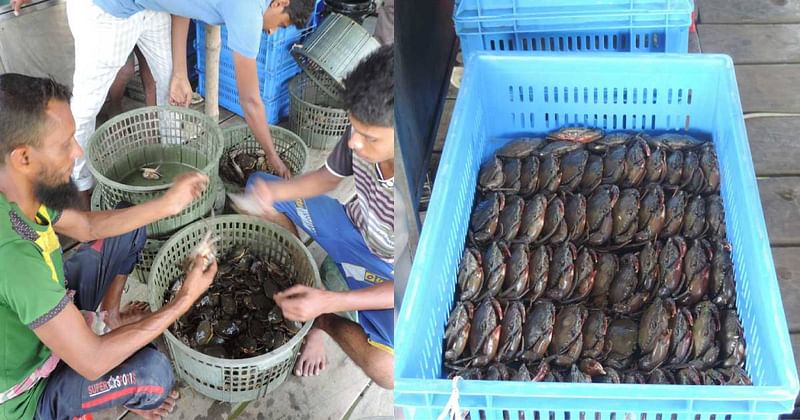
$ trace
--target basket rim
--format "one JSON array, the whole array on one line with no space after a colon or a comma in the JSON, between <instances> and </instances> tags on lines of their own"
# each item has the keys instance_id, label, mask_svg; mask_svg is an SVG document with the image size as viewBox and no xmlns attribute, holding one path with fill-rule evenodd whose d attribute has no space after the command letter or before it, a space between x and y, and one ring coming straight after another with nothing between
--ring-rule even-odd
<instances>
[{"instance_id":1,"label":"basket rim","mask_svg":"<svg viewBox=\"0 0 800 420\"><path fill-rule=\"evenodd\" d=\"M482 9L480 5L471 4L467 1L463 1L456 6L453 15L454 20L458 23L465 22L505 21L534 18L584 17L589 15L604 17L610 15L676 15L691 14L693 7L692 1L688 0L670 1L663 0L646 2L634 6L634 2L623 2L613 5L581 5L589 10L564 12L559 10L563 5L548 6L536 5L520 5L516 3L512 6L499 7L495 9L487 8ZM663 4L672 6L667 9L656 9ZM570 7L577 7L577 5L570 5Z\"/></svg>"},{"instance_id":2,"label":"basket rim","mask_svg":"<svg viewBox=\"0 0 800 420\"><path fill-rule=\"evenodd\" d=\"M701 401L734 402L749 401L757 396L759 402L771 402L780 403L790 399L794 400L797 394L780 386L772 385L731 386L709 385L641 384L621 384L550 382L527 382L476 380L461 380L458 385L459 393L463 398L480 399L477 404L473 403L465 407L462 400L462 409L495 410L510 410L504 406L488 407L481 405L482 402L493 397L500 397L520 399L539 399L541 405L546 406L550 399L566 396L565 389L575 393L586 399L601 399L618 403L620 409L606 410L599 409L591 411L633 411L623 404L644 401L660 403L664 401ZM406 408L439 409L444 407L447 396L451 396L454 380L439 378L417 378L404 376L396 378L395 405ZM706 409L678 410L661 406L655 406L650 410L645 411L678 413L689 412L693 414L718 413L717 409ZM421 394L431 395L442 400L419 401L417 397ZM735 410L733 414L742 413L753 414L749 411ZM491 386L493 390L491 394L486 393L486 386ZM642 396L642 387L647 387L648 393ZM721 397L719 390L724 386L725 396ZM611 393L618 396L611 400ZM784 412L779 409L768 412ZM654 395L663 395L655 400ZM588 411L580 408L573 411Z\"/></svg>"},{"instance_id":3,"label":"basket rim","mask_svg":"<svg viewBox=\"0 0 800 420\"><path fill-rule=\"evenodd\" d=\"M224 140L219 124L210 117L198 111L189 108L185 108L169 105L164 106L150 106L138 108L120 114L108 120L93 132L88 141L85 150L90 149L91 145L96 141L100 134L113 124L136 115L156 111L173 111L177 113L185 113L208 121L212 132L216 132L220 143ZM103 184L107 187L133 193L141 193L162 191L170 188L174 182L152 186L131 186L110 179L100 172L95 166L92 158L87 155L85 159L90 171L99 184ZM215 172L213 167L217 166L222 153L221 146L218 151L219 156L215 159L211 156L208 163L205 167L198 171L210 176Z\"/></svg>"},{"instance_id":4,"label":"basket rim","mask_svg":"<svg viewBox=\"0 0 800 420\"><path fill-rule=\"evenodd\" d=\"M310 78L306 73L302 73L295 76L289 81L288 88L290 99L294 99L301 104L312 108L316 108L328 112L338 112L347 114L349 119L349 113L346 109L314 104L314 103L303 99L296 91L299 87L298 86L305 77L309 83L314 83L318 87L320 86L315 83L313 78Z\"/></svg>"},{"instance_id":5,"label":"basket rim","mask_svg":"<svg viewBox=\"0 0 800 420\"><path fill-rule=\"evenodd\" d=\"M184 227L170 237L159 251L153 260L147 279L147 288L152 290L156 271L154 268L163 263L167 249L172 248L190 232L196 229L199 224L206 225L217 223L231 222L248 223L262 226L279 232L290 242L297 246L301 250L312 266L313 280L315 288L324 289L315 261L309 250L299 239L286 229L277 224L252 216L234 214L218 216L211 220L198 220ZM210 356L193 349L186 345L175 337L167 327L162 333L171 345L175 345L178 349L196 359L213 365L217 367L242 367L242 365L262 365L285 358L292 348L302 340L311 328L314 320L310 320L303 323L303 327L288 341L276 349L258 356L240 359L223 359Z\"/></svg>"},{"instance_id":6,"label":"basket rim","mask_svg":"<svg viewBox=\"0 0 800 420\"><path fill-rule=\"evenodd\" d=\"M307 158L309 152L308 147L304 144L302 139L299 135L288 129L277 125L270 125L269 128L283 134L288 134L290 138L298 144L302 150ZM237 130L246 129L252 133L252 130L247 123L240 123L227 127L222 130L224 139L227 133ZM240 143L244 141L239 141L232 144L229 146L231 147ZM223 152L226 148L228 147L223 147ZM257 142L255 139L253 141Z\"/></svg>"},{"instance_id":7,"label":"basket rim","mask_svg":"<svg viewBox=\"0 0 800 420\"><path fill-rule=\"evenodd\" d=\"M291 130L275 125L270 125L268 129L284 134L288 134L290 141L294 145L289 148L294 151L299 144L303 158L303 163L297 174L293 174L293 176L298 176L305 173L308 165L309 149L302 138ZM249 142L261 146L254 138L245 140L239 139L232 143L223 147L223 153L220 157L218 171L220 172L219 177L225 186L226 190L234 185L238 189L244 188L237 183L229 181L222 176L221 171L222 162L225 157L225 151L244 143ZM238 130L247 130L251 136L252 131L247 123L239 123L223 129L223 135L226 142L228 133ZM273 144L275 143L273 138Z\"/></svg>"},{"instance_id":8,"label":"basket rim","mask_svg":"<svg viewBox=\"0 0 800 420\"><path fill-rule=\"evenodd\" d=\"M93 190L90 199L90 211L102 211L101 204L102 196L103 194L101 189L101 185L97 185Z\"/></svg>"},{"instance_id":9,"label":"basket rim","mask_svg":"<svg viewBox=\"0 0 800 420\"><path fill-rule=\"evenodd\" d=\"M328 95L332 97L339 97L345 89L343 79L339 80L331 76L330 71L322 66L317 64L323 71L327 77L327 80L332 81L338 89L334 90L328 87L324 80L316 75L305 66L300 58L303 57L314 62L316 65L316 62L309 57L303 48L305 44L294 44L291 50L291 53L301 69L303 74L305 75L314 83Z\"/></svg>"},{"instance_id":10,"label":"basket rim","mask_svg":"<svg viewBox=\"0 0 800 420\"><path fill-rule=\"evenodd\" d=\"M306 40L302 43L294 44L291 49L290 53L304 73L310 77L319 87L331 96L337 96L337 92L332 90L314 76L300 58L304 58L312 62L322 70L330 80L332 80L340 90L345 90L343 75L340 80L334 76L330 67L322 64L316 60L316 58L311 56L306 48ZM310 36L313 37L316 32L331 21L338 21L342 20L346 23L351 23L359 28L357 29L369 38L374 39L364 27L357 22L345 15L337 13L330 13L325 19L314 31Z\"/></svg>"}]
</instances>

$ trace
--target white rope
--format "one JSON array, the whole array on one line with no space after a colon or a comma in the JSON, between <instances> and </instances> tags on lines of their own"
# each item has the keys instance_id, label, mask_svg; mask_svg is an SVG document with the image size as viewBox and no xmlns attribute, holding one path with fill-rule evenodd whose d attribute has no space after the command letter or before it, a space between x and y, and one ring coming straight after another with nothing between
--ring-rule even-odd
<instances>
[{"instance_id":1,"label":"white rope","mask_svg":"<svg viewBox=\"0 0 800 420\"><path fill-rule=\"evenodd\" d=\"M463 378L460 376L455 376L452 381L452 390L451 395L446 405L445 404L444 410L439 416L436 420L443 420L447 419L452 420L457 420L461 418L461 412L459 404L459 398L458 381Z\"/></svg>"},{"instance_id":2,"label":"white rope","mask_svg":"<svg viewBox=\"0 0 800 420\"><path fill-rule=\"evenodd\" d=\"M800 116L800 113L790 113L768 112L751 112L744 114L744 119L760 118L767 117L795 117Z\"/></svg>"}]
</instances>

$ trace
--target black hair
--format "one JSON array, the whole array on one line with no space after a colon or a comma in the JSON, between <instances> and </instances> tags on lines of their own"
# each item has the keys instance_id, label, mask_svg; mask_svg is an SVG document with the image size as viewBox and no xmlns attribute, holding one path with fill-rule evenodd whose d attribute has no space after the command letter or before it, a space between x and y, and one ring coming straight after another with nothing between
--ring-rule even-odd
<instances>
[{"instance_id":1,"label":"black hair","mask_svg":"<svg viewBox=\"0 0 800 420\"><path fill-rule=\"evenodd\" d=\"M379 48L359 63L357 67L348 75L344 81L345 88L344 95L345 108L359 121L365 124L384 127L394 126L394 50L392 45Z\"/></svg>"},{"instance_id":2,"label":"black hair","mask_svg":"<svg viewBox=\"0 0 800 420\"><path fill-rule=\"evenodd\" d=\"M59 100L69 103L71 96L71 92L69 88L49 78L37 78L14 73L0 74L0 164L4 163L7 156L16 148L22 145L40 146L47 121L46 111L50 100Z\"/></svg>"},{"instance_id":3,"label":"black hair","mask_svg":"<svg viewBox=\"0 0 800 420\"><path fill-rule=\"evenodd\" d=\"M315 0L290 0L289 5L284 8L284 12L287 13L293 25L300 29L305 27L314 9L315 5Z\"/></svg>"}]
</instances>

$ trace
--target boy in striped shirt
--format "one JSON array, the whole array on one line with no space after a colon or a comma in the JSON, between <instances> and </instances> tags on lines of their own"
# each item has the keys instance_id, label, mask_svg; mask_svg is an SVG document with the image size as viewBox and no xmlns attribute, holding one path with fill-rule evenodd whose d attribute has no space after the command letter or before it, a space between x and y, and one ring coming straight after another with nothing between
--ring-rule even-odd
<instances>
[{"instance_id":1,"label":"boy in striped shirt","mask_svg":"<svg viewBox=\"0 0 800 420\"><path fill-rule=\"evenodd\" d=\"M265 173L255 173L248 182L248 190L265 210L265 218L282 225L296 234L298 225L324 248L347 285L341 288L327 284L328 291L297 285L274 296L286 319L304 321L316 318L295 365L294 374L301 376L317 375L325 366L324 333L330 335L345 352L371 379L384 388L393 388L393 340L394 190L394 85L393 80L394 56L392 47L382 47L359 64L345 81L345 105L349 113L351 127L329 156L325 166L313 172L285 181ZM323 194L333 190L346 176L354 176L357 196L345 205ZM357 323L334 314L348 311L356 311Z\"/></svg>"}]
</instances>

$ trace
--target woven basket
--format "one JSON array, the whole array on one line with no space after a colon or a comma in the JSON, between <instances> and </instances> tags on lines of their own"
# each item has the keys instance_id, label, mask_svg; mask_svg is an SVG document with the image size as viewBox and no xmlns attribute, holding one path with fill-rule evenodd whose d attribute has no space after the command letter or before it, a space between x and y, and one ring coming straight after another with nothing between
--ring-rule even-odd
<instances>
[{"instance_id":1,"label":"woven basket","mask_svg":"<svg viewBox=\"0 0 800 420\"><path fill-rule=\"evenodd\" d=\"M307 38L303 44L297 44L292 47L291 53L302 69L326 94L333 98L341 98L344 87L343 80L358 65L360 61L379 48L380 44L371 36L367 30L351 19L343 15L334 13L326 17L323 23Z\"/></svg>"},{"instance_id":2,"label":"woven basket","mask_svg":"<svg viewBox=\"0 0 800 420\"><path fill-rule=\"evenodd\" d=\"M145 283L149 274L150 268L155 257L161 248L166 242L167 238L161 239L148 237L141 252L135 268L137 272L139 280L143 283ZM94 190L91 197L91 211L97 211L113 209L117 203L111 203L105 200L102 185L97 185ZM217 191L215 195L214 214L223 214L226 197L225 187L221 182L217 182Z\"/></svg>"},{"instance_id":3,"label":"woven basket","mask_svg":"<svg viewBox=\"0 0 800 420\"><path fill-rule=\"evenodd\" d=\"M222 133L215 121L200 113L189 109L170 107L145 107L122 114L103 124L90 138L87 148L87 160L92 173L104 190L104 196L111 202L127 201L133 204L139 204L162 196L170 186L176 173L194 170L208 174L214 184L222 148ZM217 187L213 184L199 198L178 215L166 218L148 225L148 234L152 237L168 235L209 212L213 206ZM157 180L145 180L141 173L143 167L153 168L160 167L164 178Z\"/></svg>"},{"instance_id":4,"label":"woven basket","mask_svg":"<svg viewBox=\"0 0 800 420\"><path fill-rule=\"evenodd\" d=\"M342 107L341 103L333 100L305 75L298 75L289 82L290 106L289 128L306 142L307 146L314 149L327 150L333 148L342 137L350 125L348 114Z\"/></svg>"},{"instance_id":5,"label":"woven basket","mask_svg":"<svg viewBox=\"0 0 800 420\"><path fill-rule=\"evenodd\" d=\"M168 240L156 257L148 277L149 302L154 311L163 306L165 292L172 282L183 273L176 263L184 260L191 251L203 238L210 226L221 239L217 244L220 255L237 246L247 246L256 254L287 269L293 278L302 280L305 285L321 288L322 284L313 258L307 248L293 235L282 227L251 216L228 215L218 217L208 222L202 221L194 223L181 230ZM188 347L167 330L164 334L178 375L193 388L204 395L220 401L233 402L252 400L263 396L281 384L291 372L303 339L313 324L310 320L304 324L301 330L284 345L266 354L246 359L222 359L206 355Z\"/></svg>"},{"instance_id":6,"label":"woven basket","mask_svg":"<svg viewBox=\"0 0 800 420\"><path fill-rule=\"evenodd\" d=\"M308 149L300 137L288 130L271 124L270 131L276 151L288 168L294 177L304 172L308 154ZM242 193L245 187L223 177L222 168L230 152L235 148L240 149L247 153L252 153L261 149L251 130L247 124L241 124L223 129L224 149L219 163L220 169L219 174L227 192Z\"/></svg>"}]
</instances>

